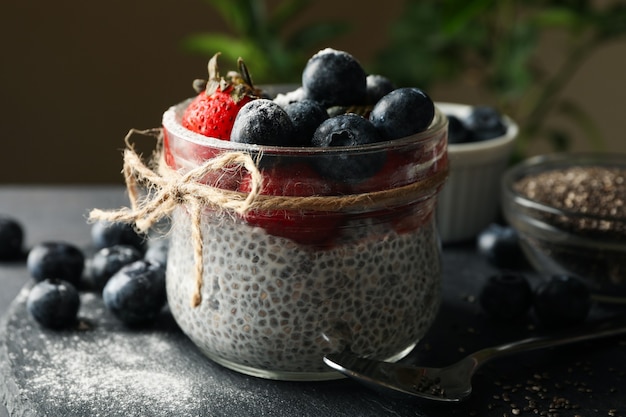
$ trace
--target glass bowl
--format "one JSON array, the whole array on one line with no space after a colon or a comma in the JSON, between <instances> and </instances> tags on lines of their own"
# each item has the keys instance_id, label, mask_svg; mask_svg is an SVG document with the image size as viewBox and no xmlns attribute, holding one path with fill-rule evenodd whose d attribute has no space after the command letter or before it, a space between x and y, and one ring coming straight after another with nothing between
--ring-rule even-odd
<instances>
[{"instance_id":1,"label":"glass bowl","mask_svg":"<svg viewBox=\"0 0 626 417\"><path fill-rule=\"evenodd\" d=\"M166 283L169 306L177 323L206 356L224 366L243 373L266 378L288 380L320 380L341 377L323 363L323 355L348 348L359 355L386 360L398 360L408 354L431 326L440 305L441 250L434 218L436 197L447 175L447 119L438 111L429 130L410 137L382 143L352 147L319 148L275 147L240 144L201 136L183 128L180 122L187 101L169 109L163 116L165 165L183 175L221 157L240 153L251 156L264 180L261 195L267 205L240 213L207 204L196 223L191 206L182 203L173 213ZM229 192L232 197L248 192L249 173L236 166L224 166L202 176L200 183ZM330 167L378 167L363 179L350 175L319 175ZM199 288L193 236L198 226L202 236L202 274ZM199 294L201 301L195 305L190 302Z\"/></svg>"},{"instance_id":2,"label":"glass bowl","mask_svg":"<svg viewBox=\"0 0 626 417\"><path fill-rule=\"evenodd\" d=\"M450 163L450 173L447 181L438 198L437 222L442 242L449 243L466 241L474 238L491 223L497 219L500 206L500 180L509 163L509 159L514 147L514 141L518 134L518 125L508 117L504 116L504 122L507 128L506 134L492 139L476 142L448 144L448 155ZM470 113L472 105L437 102L442 112L464 118Z\"/></svg>"},{"instance_id":3,"label":"glass bowl","mask_svg":"<svg viewBox=\"0 0 626 417\"><path fill-rule=\"evenodd\" d=\"M570 274L585 280L597 299L606 302L626 303L626 155L605 154L562 153L533 157L509 169L502 179L502 204L505 218L519 233L522 246L529 260L536 270L544 274Z\"/></svg>"}]
</instances>

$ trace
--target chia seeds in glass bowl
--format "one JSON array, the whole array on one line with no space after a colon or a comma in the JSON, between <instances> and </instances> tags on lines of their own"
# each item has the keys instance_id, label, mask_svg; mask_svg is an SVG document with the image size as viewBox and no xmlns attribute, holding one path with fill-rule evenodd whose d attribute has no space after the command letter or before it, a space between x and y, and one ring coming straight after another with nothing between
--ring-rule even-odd
<instances>
[{"instance_id":1,"label":"chia seeds in glass bowl","mask_svg":"<svg viewBox=\"0 0 626 417\"><path fill-rule=\"evenodd\" d=\"M503 211L506 218L519 233L522 245L530 261L538 271L551 274L558 273L572 274L586 281L599 301L626 303L626 155L604 154L564 153L531 158L508 170L503 179Z\"/></svg>"},{"instance_id":2,"label":"chia seeds in glass bowl","mask_svg":"<svg viewBox=\"0 0 626 417\"><path fill-rule=\"evenodd\" d=\"M244 152L251 155L262 172L271 172L278 165L294 168L328 158L346 159L384 156L387 162L381 174L364 181L319 178L304 168L297 172L297 188L287 179L275 178L285 197L320 197L341 202L332 208L321 210L306 207L255 210L252 217L212 207L202 209L199 227L202 237L201 302L195 306L190 302L198 288L194 273L196 267L192 237L195 226L188 205L180 205L173 213L167 271L167 295L172 314L181 328L207 357L239 372L266 378L288 380L319 380L340 378L338 374L323 363L323 355L348 348L360 355L390 361L399 360L411 351L433 323L440 304L441 250L434 218L436 197L447 174L447 120L440 111L427 131L402 139L355 147L317 148L273 147L239 144L205 137L184 129L179 123L186 101L169 109L164 115L164 157L168 166L182 174L197 167L206 160L230 152ZM232 190L239 190L246 174L225 168L222 172L205 176L203 181L210 186ZM279 220L279 228L255 220ZM324 195L313 195L323 189ZM295 189L298 195L288 195Z\"/></svg>"}]
</instances>

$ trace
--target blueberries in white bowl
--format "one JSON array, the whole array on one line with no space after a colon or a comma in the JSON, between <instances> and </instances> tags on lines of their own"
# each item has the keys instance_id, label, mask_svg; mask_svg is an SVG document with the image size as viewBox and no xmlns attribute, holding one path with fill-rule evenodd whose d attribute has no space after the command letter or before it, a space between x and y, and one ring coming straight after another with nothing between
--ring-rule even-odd
<instances>
[{"instance_id":1,"label":"blueberries in white bowl","mask_svg":"<svg viewBox=\"0 0 626 417\"><path fill-rule=\"evenodd\" d=\"M448 144L458 144L479 142L503 136L507 133L507 128L502 115L496 108L489 106L473 106L469 114L463 117L452 114L447 114L449 123L448 134Z\"/></svg>"}]
</instances>

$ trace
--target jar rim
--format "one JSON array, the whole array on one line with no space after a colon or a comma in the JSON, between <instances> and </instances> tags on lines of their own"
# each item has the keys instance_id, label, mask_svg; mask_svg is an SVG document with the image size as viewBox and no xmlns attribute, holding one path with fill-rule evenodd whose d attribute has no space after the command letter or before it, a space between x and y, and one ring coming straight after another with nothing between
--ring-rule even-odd
<instances>
[{"instance_id":1,"label":"jar rim","mask_svg":"<svg viewBox=\"0 0 626 417\"><path fill-rule=\"evenodd\" d=\"M448 120L444 113L435 104L435 115L429 127L424 131L402 138L355 146L317 147L273 146L253 144L237 143L210 137L194 132L182 126L181 121L184 110L194 98L190 98L171 107L163 113L162 124L167 131L189 142L202 146L231 151L242 151L266 154L313 155L340 153L367 153L400 149L406 146L426 143L439 140L442 133L447 128Z\"/></svg>"}]
</instances>

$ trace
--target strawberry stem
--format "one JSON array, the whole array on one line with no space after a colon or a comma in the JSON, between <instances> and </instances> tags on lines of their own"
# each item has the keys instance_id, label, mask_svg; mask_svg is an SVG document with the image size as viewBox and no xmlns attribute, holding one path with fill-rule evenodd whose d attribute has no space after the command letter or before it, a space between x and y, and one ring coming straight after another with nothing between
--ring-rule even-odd
<instances>
[{"instance_id":1,"label":"strawberry stem","mask_svg":"<svg viewBox=\"0 0 626 417\"><path fill-rule=\"evenodd\" d=\"M244 81L250 88L254 88L250 74L246 65L241 57L239 57L237 61L239 71L241 76Z\"/></svg>"}]
</instances>

